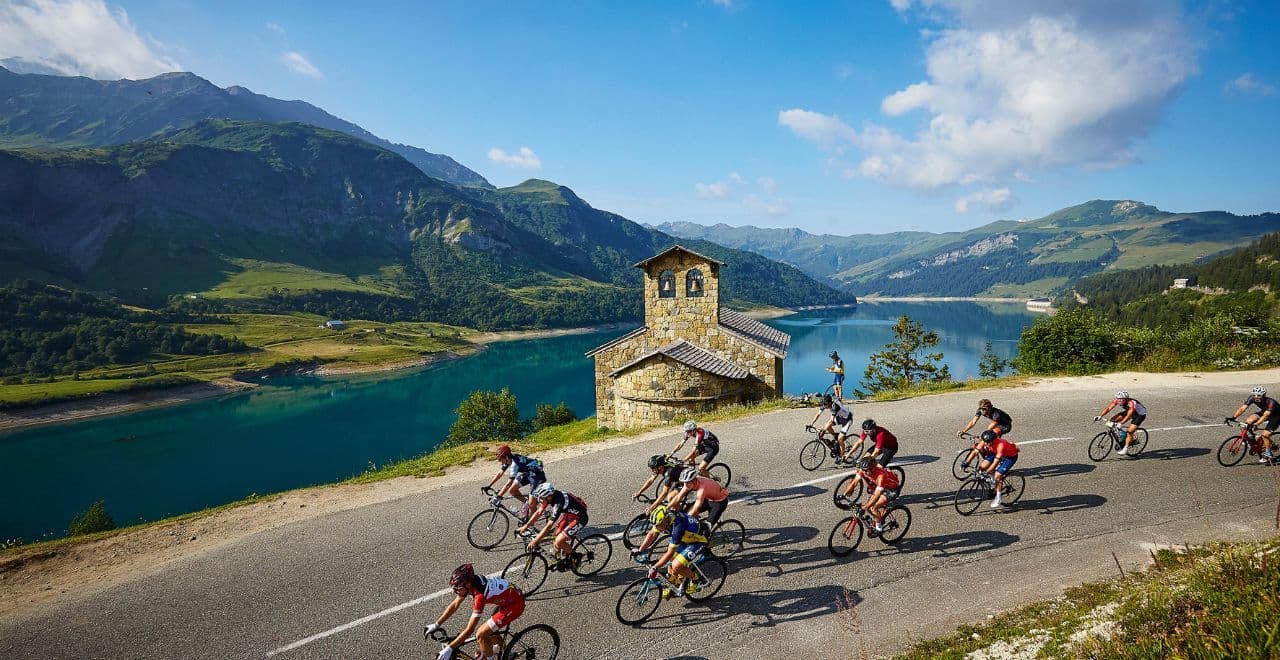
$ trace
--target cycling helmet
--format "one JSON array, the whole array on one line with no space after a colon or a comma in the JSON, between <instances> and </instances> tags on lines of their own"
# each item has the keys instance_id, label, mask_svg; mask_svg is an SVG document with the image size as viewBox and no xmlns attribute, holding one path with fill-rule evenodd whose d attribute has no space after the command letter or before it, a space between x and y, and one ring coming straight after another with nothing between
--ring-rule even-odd
<instances>
[{"instance_id":1,"label":"cycling helmet","mask_svg":"<svg viewBox=\"0 0 1280 660\"><path fill-rule=\"evenodd\" d=\"M680 483L686 484L691 482L696 479L699 473L696 467L688 467L680 472L679 479Z\"/></svg>"},{"instance_id":2,"label":"cycling helmet","mask_svg":"<svg viewBox=\"0 0 1280 660\"><path fill-rule=\"evenodd\" d=\"M672 517L666 506L660 505L651 512L649 519L653 526L658 527L670 521Z\"/></svg>"},{"instance_id":3,"label":"cycling helmet","mask_svg":"<svg viewBox=\"0 0 1280 660\"><path fill-rule=\"evenodd\" d=\"M872 430L876 428L876 422L872 419L867 419L862 422L861 427L864 431L868 431Z\"/></svg>"},{"instance_id":4,"label":"cycling helmet","mask_svg":"<svg viewBox=\"0 0 1280 660\"><path fill-rule=\"evenodd\" d=\"M475 586L477 576L476 575L472 564L464 564L455 569L449 580L450 587L456 589Z\"/></svg>"},{"instance_id":5,"label":"cycling helmet","mask_svg":"<svg viewBox=\"0 0 1280 660\"><path fill-rule=\"evenodd\" d=\"M544 481L532 490L531 495L536 498L541 499L546 499L552 496L555 491L553 485L549 482Z\"/></svg>"},{"instance_id":6,"label":"cycling helmet","mask_svg":"<svg viewBox=\"0 0 1280 660\"><path fill-rule=\"evenodd\" d=\"M829 353L829 358L834 360L838 358L838 354L837 352L833 350L833 351Z\"/></svg>"},{"instance_id":7,"label":"cycling helmet","mask_svg":"<svg viewBox=\"0 0 1280 660\"><path fill-rule=\"evenodd\" d=\"M507 461L511 459L512 453L510 446L504 444L498 447L497 452L497 458L501 461Z\"/></svg>"},{"instance_id":8,"label":"cycling helmet","mask_svg":"<svg viewBox=\"0 0 1280 660\"><path fill-rule=\"evenodd\" d=\"M692 432L698 428L697 423L693 420L689 420L684 423L683 428L686 433Z\"/></svg>"},{"instance_id":9,"label":"cycling helmet","mask_svg":"<svg viewBox=\"0 0 1280 660\"><path fill-rule=\"evenodd\" d=\"M1131 398L1129 392L1124 390L1120 390L1115 393L1115 398L1120 399L1127 400Z\"/></svg>"},{"instance_id":10,"label":"cycling helmet","mask_svg":"<svg viewBox=\"0 0 1280 660\"><path fill-rule=\"evenodd\" d=\"M870 469L876 465L876 461L874 457L868 455L860 458L857 465L859 469L865 470Z\"/></svg>"},{"instance_id":11,"label":"cycling helmet","mask_svg":"<svg viewBox=\"0 0 1280 660\"><path fill-rule=\"evenodd\" d=\"M991 430L987 430L982 432L980 436L981 441L987 443L991 443L997 438L997 434Z\"/></svg>"},{"instance_id":12,"label":"cycling helmet","mask_svg":"<svg viewBox=\"0 0 1280 660\"><path fill-rule=\"evenodd\" d=\"M666 455L653 455L648 459L647 464L648 468L653 469L657 469L664 466L666 461Z\"/></svg>"},{"instance_id":13,"label":"cycling helmet","mask_svg":"<svg viewBox=\"0 0 1280 660\"><path fill-rule=\"evenodd\" d=\"M1266 389L1260 386L1252 388L1251 395L1258 397L1265 397L1267 393Z\"/></svg>"}]
</instances>

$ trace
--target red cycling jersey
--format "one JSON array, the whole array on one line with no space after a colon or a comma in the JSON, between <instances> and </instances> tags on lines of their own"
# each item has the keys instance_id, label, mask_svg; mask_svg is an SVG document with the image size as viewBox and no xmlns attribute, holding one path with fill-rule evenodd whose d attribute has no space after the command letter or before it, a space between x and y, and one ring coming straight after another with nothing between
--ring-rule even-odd
<instances>
[{"instance_id":1,"label":"red cycling jersey","mask_svg":"<svg viewBox=\"0 0 1280 660\"><path fill-rule=\"evenodd\" d=\"M1018 456L1019 450L1017 446L1012 442L1000 437L990 444L990 452L994 455L997 453L1004 457L1014 457Z\"/></svg>"},{"instance_id":2,"label":"red cycling jersey","mask_svg":"<svg viewBox=\"0 0 1280 660\"><path fill-rule=\"evenodd\" d=\"M896 474L878 465L870 470L859 470L859 472L870 487L874 488L878 485L886 490L898 490L900 486L899 480Z\"/></svg>"},{"instance_id":3,"label":"red cycling jersey","mask_svg":"<svg viewBox=\"0 0 1280 660\"><path fill-rule=\"evenodd\" d=\"M499 610L523 606L524 596L518 589L505 580L497 578L486 578L484 588L480 590L473 591L474 601L473 611L477 614L481 613L484 607L488 605L495 605Z\"/></svg>"},{"instance_id":4,"label":"red cycling jersey","mask_svg":"<svg viewBox=\"0 0 1280 660\"><path fill-rule=\"evenodd\" d=\"M885 449L898 450L898 443L895 436L884 428L877 427L873 438L874 446L878 449ZM860 439L864 440L868 438L868 432L864 431L861 435Z\"/></svg>"}]
</instances>

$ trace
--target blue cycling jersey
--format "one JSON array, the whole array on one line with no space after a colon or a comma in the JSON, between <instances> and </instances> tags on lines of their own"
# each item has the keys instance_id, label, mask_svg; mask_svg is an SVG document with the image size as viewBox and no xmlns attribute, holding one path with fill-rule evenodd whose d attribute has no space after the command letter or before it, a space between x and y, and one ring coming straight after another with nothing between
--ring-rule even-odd
<instances>
[{"instance_id":1,"label":"blue cycling jersey","mask_svg":"<svg viewBox=\"0 0 1280 660\"><path fill-rule=\"evenodd\" d=\"M707 543L707 537L702 535L699 523L696 519L684 512L674 513L674 519L671 529L670 545L677 545L681 549L690 546Z\"/></svg>"}]
</instances>

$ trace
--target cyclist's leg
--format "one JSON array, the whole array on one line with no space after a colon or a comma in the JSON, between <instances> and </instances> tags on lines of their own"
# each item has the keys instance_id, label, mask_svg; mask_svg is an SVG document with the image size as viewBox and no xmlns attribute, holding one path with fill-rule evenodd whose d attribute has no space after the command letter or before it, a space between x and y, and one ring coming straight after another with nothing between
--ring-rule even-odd
<instances>
[{"instance_id":1,"label":"cyclist's leg","mask_svg":"<svg viewBox=\"0 0 1280 660\"><path fill-rule=\"evenodd\" d=\"M888 467L890 463L896 455L898 449L885 447L881 451L878 463L884 467Z\"/></svg>"},{"instance_id":2,"label":"cyclist's leg","mask_svg":"<svg viewBox=\"0 0 1280 660\"><path fill-rule=\"evenodd\" d=\"M495 651L500 639L498 631L509 628L514 621L522 614L525 606L524 599L522 598L511 605L499 608L488 621L484 623L477 629L476 638L481 651L486 657L495 658Z\"/></svg>"},{"instance_id":3,"label":"cyclist's leg","mask_svg":"<svg viewBox=\"0 0 1280 660\"><path fill-rule=\"evenodd\" d=\"M862 481L859 479L855 479L850 481L844 492L844 497L850 497L853 493L857 486Z\"/></svg>"},{"instance_id":4,"label":"cyclist's leg","mask_svg":"<svg viewBox=\"0 0 1280 660\"><path fill-rule=\"evenodd\" d=\"M717 524L727 508L728 500L727 496L724 500L718 501L708 501L705 509L707 513L706 519L708 526L714 528Z\"/></svg>"}]
</instances>

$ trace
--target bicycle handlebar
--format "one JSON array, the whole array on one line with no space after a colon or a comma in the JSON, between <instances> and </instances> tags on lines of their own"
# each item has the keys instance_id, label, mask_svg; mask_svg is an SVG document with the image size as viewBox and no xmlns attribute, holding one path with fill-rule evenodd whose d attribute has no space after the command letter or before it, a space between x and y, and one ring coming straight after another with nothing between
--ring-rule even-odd
<instances>
[{"instance_id":1,"label":"bicycle handlebar","mask_svg":"<svg viewBox=\"0 0 1280 660\"><path fill-rule=\"evenodd\" d=\"M438 628L430 633L427 633L425 626L424 628L424 639L429 639L440 642L446 642L451 638L443 628Z\"/></svg>"},{"instance_id":2,"label":"bicycle handlebar","mask_svg":"<svg viewBox=\"0 0 1280 660\"><path fill-rule=\"evenodd\" d=\"M487 486L481 489L484 494L491 496L497 496L497 491L491 487Z\"/></svg>"},{"instance_id":3,"label":"bicycle handlebar","mask_svg":"<svg viewBox=\"0 0 1280 660\"><path fill-rule=\"evenodd\" d=\"M646 494L641 494L636 496L632 499L638 503L645 504L651 503L655 500Z\"/></svg>"},{"instance_id":4,"label":"bicycle handlebar","mask_svg":"<svg viewBox=\"0 0 1280 660\"><path fill-rule=\"evenodd\" d=\"M957 435L963 439L978 439L979 436L966 432L961 432Z\"/></svg>"}]
</instances>

